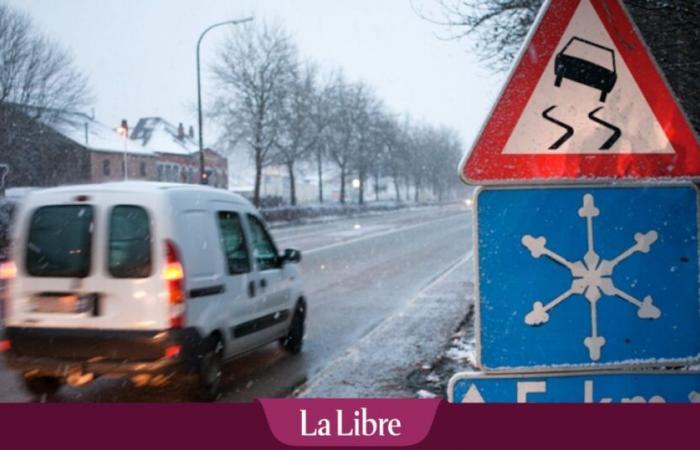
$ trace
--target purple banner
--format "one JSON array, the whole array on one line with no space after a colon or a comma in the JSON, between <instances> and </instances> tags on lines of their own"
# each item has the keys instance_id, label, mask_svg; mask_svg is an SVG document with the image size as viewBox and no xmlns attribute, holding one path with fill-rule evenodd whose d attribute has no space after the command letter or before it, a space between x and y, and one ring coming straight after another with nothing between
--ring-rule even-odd
<instances>
[{"instance_id":1,"label":"purple banner","mask_svg":"<svg viewBox=\"0 0 700 450\"><path fill-rule=\"evenodd\" d=\"M503 448L574 449L632 448L638 449L695 448L697 425L700 421L700 406L672 404L636 405L526 405L504 404L454 405L426 400L402 400L349 399L345 400L268 400L247 404L0 404L0 444L7 449L69 448L73 450L148 449L161 450L221 448L241 449L294 448L288 445L319 446L395 446L416 444L411 448L463 448L486 449ZM301 410L306 410L307 432L320 431L319 420L326 418L337 434L338 410L342 411L343 433L357 430L368 435L372 428L368 419L399 419L401 426L391 428L401 436L387 435L390 423L383 421L385 436L302 436ZM364 431L362 427L362 408L366 410Z\"/></svg>"}]
</instances>

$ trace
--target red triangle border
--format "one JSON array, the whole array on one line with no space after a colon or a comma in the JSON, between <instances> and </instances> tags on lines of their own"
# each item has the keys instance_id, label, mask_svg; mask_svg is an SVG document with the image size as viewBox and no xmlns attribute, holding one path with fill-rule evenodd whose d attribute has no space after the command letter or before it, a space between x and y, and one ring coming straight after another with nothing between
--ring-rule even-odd
<instances>
[{"instance_id":1,"label":"red triangle border","mask_svg":"<svg viewBox=\"0 0 700 450\"><path fill-rule=\"evenodd\" d=\"M552 0L547 6L522 54L475 144L463 163L461 173L463 180L469 184L510 184L526 181L567 182L620 179L697 179L700 175L700 147L698 140L687 119L619 0L590 0L595 10L626 64L674 149L675 154L561 154L555 155L501 154L508 140L581 0Z\"/></svg>"}]
</instances>

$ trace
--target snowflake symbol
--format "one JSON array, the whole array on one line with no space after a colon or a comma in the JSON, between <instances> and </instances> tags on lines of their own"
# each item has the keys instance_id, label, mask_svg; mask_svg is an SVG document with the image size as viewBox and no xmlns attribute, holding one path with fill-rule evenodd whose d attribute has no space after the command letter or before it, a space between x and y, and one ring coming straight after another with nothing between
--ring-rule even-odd
<instances>
[{"instance_id":1,"label":"snowflake symbol","mask_svg":"<svg viewBox=\"0 0 700 450\"><path fill-rule=\"evenodd\" d=\"M583 205L578 211L578 215L587 220L587 234L588 250L581 261L571 262L547 248L545 237L534 237L530 235L524 235L521 241L534 258L545 256L570 270L572 278L572 283L569 289L545 305L539 301L534 301L532 310L523 319L528 326L539 326L549 321L549 311L572 296L583 294L590 305L591 327L591 336L585 338L583 342L588 349L590 359L596 361L600 359L601 349L605 344L605 338L598 335L597 324L597 302L602 296L601 292L608 296L615 296L628 302L638 308L637 316L642 319L658 319L661 315L660 309L654 305L651 296L646 296L642 301L615 287L612 278L614 268L621 262L637 252L649 254L651 246L658 238L657 232L652 230L646 233L635 233L634 238L636 243L612 260L602 260L594 249L593 226L593 219L601 213L594 203L594 196L586 193L583 197Z\"/></svg>"}]
</instances>

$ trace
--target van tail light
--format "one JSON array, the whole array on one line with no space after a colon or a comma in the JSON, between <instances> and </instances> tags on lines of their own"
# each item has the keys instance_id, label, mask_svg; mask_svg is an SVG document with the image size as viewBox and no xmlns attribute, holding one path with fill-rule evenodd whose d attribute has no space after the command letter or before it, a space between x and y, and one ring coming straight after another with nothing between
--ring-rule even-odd
<instances>
[{"instance_id":1,"label":"van tail light","mask_svg":"<svg viewBox=\"0 0 700 450\"><path fill-rule=\"evenodd\" d=\"M12 261L6 261L0 264L0 280L5 281L13 279L16 276L17 270L15 263Z\"/></svg>"},{"instance_id":2,"label":"van tail light","mask_svg":"<svg viewBox=\"0 0 700 450\"><path fill-rule=\"evenodd\" d=\"M14 261L10 260L0 263L0 325L4 325L10 313L10 297L11 281L15 278L17 271Z\"/></svg>"},{"instance_id":3,"label":"van tail light","mask_svg":"<svg viewBox=\"0 0 700 450\"><path fill-rule=\"evenodd\" d=\"M185 319L185 302L186 296L184 282L184 270L176 245L170 240L165 241L166 262L162 276L167 285L168 296L170 311L170 324L171 328L180 328L184 325Z\"/></svg>"}]
</instances>

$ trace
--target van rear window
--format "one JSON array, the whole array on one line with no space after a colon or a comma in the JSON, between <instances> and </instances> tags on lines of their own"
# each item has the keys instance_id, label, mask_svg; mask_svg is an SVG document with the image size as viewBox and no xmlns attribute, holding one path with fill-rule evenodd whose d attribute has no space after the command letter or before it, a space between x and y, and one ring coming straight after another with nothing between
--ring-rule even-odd
<instances>
[{"instance_id":1,"label":"van rear window","mask_svg":"<svg viewBox=\"0 0 700 450\"><path fill-rule=\"evenodd\" d=\"M150 220L147 213L142 207L129 205L120 205L113 208L110 215L109 236L109 250L108 263L109 273L115 278L145 278L151 274L151 241Z\"/></svg>"},{"instance_id":2,"label":"van rear window","mask_svg":"<svg viewBox=\"0 0 700 450\"><path fill-rule=\"evenodd\" d=\"M90 269L91 247L93 228L93 207L88 205L61 205L40 207L33 213L30 223L26 257L26 268L28 273L33 276L44 277L60 277L83 278L89 274Z\"/></svg>"}]
</instances>

